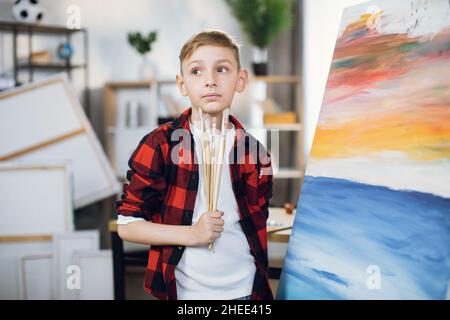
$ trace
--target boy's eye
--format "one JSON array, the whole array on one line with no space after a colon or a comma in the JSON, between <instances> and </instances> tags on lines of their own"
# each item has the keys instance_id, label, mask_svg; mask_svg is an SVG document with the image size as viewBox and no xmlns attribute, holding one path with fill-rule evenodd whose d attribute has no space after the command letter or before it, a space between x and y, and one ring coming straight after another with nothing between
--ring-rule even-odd
<instances>
[{"instance_id":1,"label":"boy's eye","mask_svg":"<svg viewBox=\"0 0 450 320\"><path fill-rule=\"evenodd\" d=\"M198 75L200 72L201 71L197 68L195 68L191 70L191 73L195 75Z\"/></svg>"},{"instance_id":2,"label":"boy's eye","mask_svg":"<svg viewBox=\"0 0 450 320\"><path fill-rule=\"evenodd\" d=\"M228 68L224 66L219 66L217 70L219 71L217 72L224 72L228 71Z\"/></svg>"}]
</instances>

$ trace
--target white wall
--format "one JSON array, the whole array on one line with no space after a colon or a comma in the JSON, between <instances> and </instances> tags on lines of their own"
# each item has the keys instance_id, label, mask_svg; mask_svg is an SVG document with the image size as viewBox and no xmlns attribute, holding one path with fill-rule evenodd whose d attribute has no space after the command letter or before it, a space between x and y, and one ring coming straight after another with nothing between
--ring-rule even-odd
<instances>
[{"instance_id":1,"label":"white wall","mask_svg":"<svg viewBox=\"0 0 450 320\"><path fill-rule=\"evenodd\" d=\"M342 12L345 7L367 2L363 0L303 0L303 48L304 48L302 65L304 89L304 101L305 105L304 109L305 129L305 153L309 158L309 153L314 136L316 126L321 106L332 57L340 23Z\"/></svg>"},{"instance_id":2,"label":"white wall","mask_svg":"<svg viewBox=\"0 0 450 320\"><path fill-rule=\"evenodd\" d=\"M101 89L105 82L116 81L137 80L142 57L127 43L127 33L131 31L148 32L155 29L159 31L158 38L149 56L158 66L160 79L174 79L179 69L178 55L184 42L193 34L207 28L219 29L229 33L241 44L241 62L244 67L250 68L251 49L236 20L224 0L70 0L40 0L40 4L45 8L45 17L43 23L47 24L65 26L68 18L67 8L71 5L78 5L81 11L81 26L89 31L89 78L90 88L96 91L91 94L91 120L97 129L102 118L99 114L101 99ZM251 93L247 91L234 101L233 111L244 123L248 122L248 104ZM50 40L37 37L33 45L35 50L54 48L64 39ZM0 20L12 20L11 11L14 0L0 0ZM82 38L78 35L74 39L74 62L80 59ZM83 82L82 73L75 70L73 79L78 89L82 89ZM3 41L5 52L12 52L11 36L4 36ZM19 41L19 46L22 50L22 56L27 54L27 39L25 35ZM12 56L0 57L0 61L5 61L5 68L12 65ZM28 79L24 73L23 79Z\"/></svg>"},{"instance_id":3,"label":"white wall","mask_svg":"<svg viewBox=\"0 0 450 320\"><path fill-rule=\"evenodd\" d=\"M182 45L192 34L206 28L216 28L221 29L235 36L241 43L246 44L239 26L223 0L193 0L189 1L173 0L134 0L130 1L118 0L40 0L41 4L46 10L44 23L65 26L68 17L67 8L74 3L81 8L81 26L89 31L90 82L92 87L102 86L105 81L118 80L135 80L141 60L139 54L127 43L127 31L138 31L147 32L155 29L159 30L159 38L153 47L153 51L150 55L158 64L162 77L173 78L178 69L178 55ZM14 2L13 0L0 0L0 20L11 19L10 8ZM248 61L247 47L243 49L243 62Z\"/></svg>"}]
</instances>

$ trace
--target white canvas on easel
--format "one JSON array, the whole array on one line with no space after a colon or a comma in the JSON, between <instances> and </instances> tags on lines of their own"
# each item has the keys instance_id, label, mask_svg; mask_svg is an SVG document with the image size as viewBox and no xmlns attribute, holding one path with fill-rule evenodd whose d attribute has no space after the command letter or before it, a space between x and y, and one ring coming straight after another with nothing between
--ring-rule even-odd
<instances>
[{"instance_id":1,"label":"white canvas on easel","mask_svg":"<svg viewBox=\"0 0 450 320\"><path fill-rule=\"evenodd\" d=\"M50 300L54 299L53 295L51 265L52 267L52 255L49 253L37 254L19 257L19 268L20 298L23 300Z\"/></svg>"},{"instance_id":2,"label":"white canvas on easel","mask_svg":"<svg viewBox=\"0 0 450 320\"><path fill-rule=\"evenodd\" d=\"M54 287L55 298L59 300L75 300L77 296L77 288L72 288L68 287L68 280L70 283L70 278L74 275L69 267L73 266L72 257L75 252L86 250L95 250L99 249L99 234L97 230L93 230L91 231L78 231L70 233L55 235L53 239L53 268L52 268L55 280ZM82 274L84 270L80 270Z\"/></svg>"},{"instance_id":3,"label":"white canvas on easel","mask_svg":"<svg viewBox=\"0 0 450 320\"><path fill-rule=\"evenodd\" d=\"M92 250L90 251L78 251L73 254L73 264L79 266L81 273L81 289L76 291L76 300L114 300L113 268L112 255L112 250Z\"/></svg>"},{"instance_id":4,"label":"white canvas on easel","mask_svg":"<svg viewBox=\"0 0 450 320\"><path fill-rule=\"evenodd\" d=\"M74 172L74 208L79 208L115 194L120 190L120 186L95 134L72 88L62 75L40 81L0 94L0 161L10 160L19 161L42 160L65 160L71 162Z\"/></svg>"},{"instance_id":5,"label":"white canvas on easel","mask_svg":"<svg viewBox=\"0 0 450 320\"><path fill-rule=\"evenodd\" d=\"M69 165L62 163L46 164L5 162L0 164L0 192L2 199L0 214L0 238L9 237L45 235L73 230L73 216L71 179Z\"/></svg>"}]
</instances>

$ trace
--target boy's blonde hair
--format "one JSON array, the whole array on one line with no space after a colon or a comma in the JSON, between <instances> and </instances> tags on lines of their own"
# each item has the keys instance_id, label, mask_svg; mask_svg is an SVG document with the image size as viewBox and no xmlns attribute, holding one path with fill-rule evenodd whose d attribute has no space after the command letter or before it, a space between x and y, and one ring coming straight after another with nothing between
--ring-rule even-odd
<instances>
[{"instance_id":1,"label":"boy's blonde hair","mask_svg":"<svg viewBox=\"0 0 450 320\"><path fill-rule=\"evenodd\" d=\"M222 31L218 30L205 30L193 35L183 46L180 53L179 57L180 63L180 72L182 71L181 68L182 62L189 58L193 53L197 49L202 46L207 45L211 45L223 47L233 50L239 69L241 68L240 62L239 51L239 44L231 37L226 33Z\"/></svg>"}]
</instances>

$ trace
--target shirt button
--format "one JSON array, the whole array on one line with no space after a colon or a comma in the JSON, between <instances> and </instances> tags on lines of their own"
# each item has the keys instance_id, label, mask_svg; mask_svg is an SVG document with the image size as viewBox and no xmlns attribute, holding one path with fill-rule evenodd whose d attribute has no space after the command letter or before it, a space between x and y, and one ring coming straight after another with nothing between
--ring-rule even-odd
<instances>
[{"instance_id":1,"label":"shirt button","mask_svg":"<svg viewBox=\"0 0 450 320\"><path fill-rule=\"evenodd\" d=\"M181 250L182 248L182 246L178 246L178 249Z\"/></svg>"}]
</instances>

